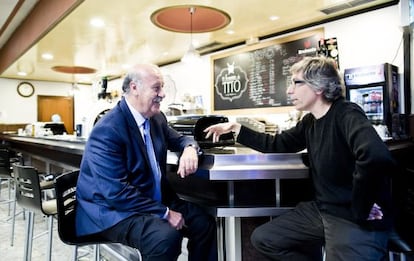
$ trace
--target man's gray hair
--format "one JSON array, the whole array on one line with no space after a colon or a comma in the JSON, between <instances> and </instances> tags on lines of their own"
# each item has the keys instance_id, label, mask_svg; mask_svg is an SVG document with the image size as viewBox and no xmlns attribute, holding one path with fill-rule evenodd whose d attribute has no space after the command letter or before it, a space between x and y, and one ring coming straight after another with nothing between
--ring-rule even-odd
<instances>
[{"instance_id":1,"label":"man's gray hair","mask_svg":"<svg viewBox=\"0 0 414 261\"><path fill-rule=\"evenodd\" d=\"M141 83L143 82L143 78L144 78L148 70L153 70L158 72L159 74L160 69L157 65L149 64L139 64L135 66L126 74L122 85L122 89L124 93L128 93L130 89L130 83L133 82L137 83L137 85L141 87Z\"/></svg>"}]
</instances>

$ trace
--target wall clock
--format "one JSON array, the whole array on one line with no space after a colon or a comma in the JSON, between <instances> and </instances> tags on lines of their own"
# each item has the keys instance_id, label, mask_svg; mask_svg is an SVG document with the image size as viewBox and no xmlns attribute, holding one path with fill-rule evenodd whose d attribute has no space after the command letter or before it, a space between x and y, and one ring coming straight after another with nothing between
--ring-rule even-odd
<instances>
[{"instance_id":1,"label":"wall clock","mask_svg":"<svg viewBox=\"0 0 414 261\"><path fill-rule=\"evenodd\" d=\"M33 95L35 90L34 86L31 83L27 82L22 82L18 84L17 89L18 94L23 97L29 97Z\"/></svg>"}]
</instances>

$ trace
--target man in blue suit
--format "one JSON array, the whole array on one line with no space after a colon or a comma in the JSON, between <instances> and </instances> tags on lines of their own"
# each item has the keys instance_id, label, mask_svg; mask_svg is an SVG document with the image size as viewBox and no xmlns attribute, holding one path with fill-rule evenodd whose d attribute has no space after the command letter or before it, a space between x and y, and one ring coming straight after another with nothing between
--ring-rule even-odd
<instances>
[{"instance_id":1,"label":"man in blue suit","mask_svg":"<svg viewBox=\"0 0 414 261\"><path fill-rule=\"evenodd\" d=\"M180 200L171 187L166 177L166 168L167 150L181 152L177 174L184 178L188 175L195 172L198 166L198 145L192 138L181 135L168 126L166 118L160 111L160 103L165 96L163 86L164 82L159 67L152 65L142 64L134 67L126 76L122 86L124 95L120 102L95 125L89 137L82 159L77 187L77 204L76 227L78 236L97 234L112 242L118 242L139 249L145 260L176 260L180 254L183 236L188 237L189 260L217 260L216 227L214 218L208 215L196 205ZM149 120L152 144L158 166L152 169L150 158L147 153L144 123Z\"/></svg>"}]
</instances>

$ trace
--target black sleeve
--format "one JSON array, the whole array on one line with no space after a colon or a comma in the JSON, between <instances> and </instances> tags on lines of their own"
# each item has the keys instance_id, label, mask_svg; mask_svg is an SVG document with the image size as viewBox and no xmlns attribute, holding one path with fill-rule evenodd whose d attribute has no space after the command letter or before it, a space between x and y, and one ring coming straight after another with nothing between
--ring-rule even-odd
<instances>
[{"instance_id":1,"label":"black sleeve","mask_svg":"<svg viewBox=\"0 0 414 261\"><path fill-rule=\"evenodd\" d=\"M306 148L306 131L307 127L313 120L313 115L308 114L294 127L283 132L279 134L273 135L257 132L248 128L244 126L241 127L240 132L237 138L237 142L261 152L268 153L293 153L298 152Z\"/></svg>"}]
</instances>

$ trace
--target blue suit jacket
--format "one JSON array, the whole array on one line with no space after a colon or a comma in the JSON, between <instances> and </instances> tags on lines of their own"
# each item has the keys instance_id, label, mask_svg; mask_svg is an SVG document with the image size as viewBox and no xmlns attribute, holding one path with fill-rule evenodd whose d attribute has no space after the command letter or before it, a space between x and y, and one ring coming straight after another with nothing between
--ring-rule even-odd
<instances>
[{"instance_id":1,"label":"blue suit jacket","mask_svg":"<svg viewBox=\"0 0 414 261\"><path fill-rule=\"evenodd\" d=\"M77 196L76 227L78 235L85 235L99 232L114 225L128 217L135 214L163 216L166 212L168 203L178 198L166 179L166 166L167 150L176 151L182 151L187 145L196 143L191 137L183 136L168 126L166 118L163 114L154 115L150 120L152 138L156 156L161 168L162 176L161 186L162 190L162 204L153 200L154 179L147 156L145 146L139 129L126 103L124 98L94 126L86 145L81 164L76 194Z\"/></svg>"}]
</instances>

